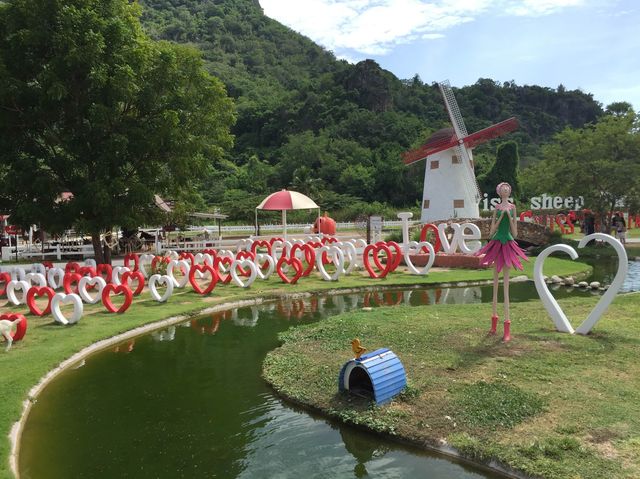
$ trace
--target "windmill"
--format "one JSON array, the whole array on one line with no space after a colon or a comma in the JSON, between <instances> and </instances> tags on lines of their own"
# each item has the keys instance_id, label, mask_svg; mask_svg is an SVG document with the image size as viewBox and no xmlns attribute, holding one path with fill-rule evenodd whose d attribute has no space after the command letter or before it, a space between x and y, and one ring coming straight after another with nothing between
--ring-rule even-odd
<instances>
[{"instance_id":1,"label":"windmill","mask_svg":"<svg viewBox=\"0 0 640 479\"><path fill-rule=\"evenodd\" d=\"M422 207L421 222L425 223L453 218L479 218L479 209L478 204L481 198L480 191L475 177L472 150L476 146L515 130L518 126L517 119L513 117L471 134L467 132L461 113L448 80L438 83L453 127L437 131L420 148L403 153L403 162L408 165L426 159Z\"/></svg>"}]
</instances>

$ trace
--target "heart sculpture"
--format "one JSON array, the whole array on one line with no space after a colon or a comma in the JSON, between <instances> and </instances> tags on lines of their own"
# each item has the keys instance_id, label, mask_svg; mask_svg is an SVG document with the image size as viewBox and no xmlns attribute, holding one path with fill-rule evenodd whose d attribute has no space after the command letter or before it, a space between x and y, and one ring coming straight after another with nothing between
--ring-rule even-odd
<instances>
[{"instance_id":1,"label":"heart sculpture","mask_svg":"<svg viewBox=\"0 0 640 479\"><path fill-rule=\"evenodd\" d=\"M404 260L407 267L412 274L421 275L427 275L435 260L435 250L431 243L424 241L421 242L411 241L406 246L404 254ZM426 249L429 253L429 257L426 265L419 269L412 263L410 256L418 254Z\"/></svg>"},{"instance_id":2,"label":"heart sculpture","mask_svg":"<svg viewBox=\"0 0 640 479\"><path fill-rule=\"evenodd\" d=\"M251 246L251 250L254 254L258 254L257 253L258 248L266 248L267 252L267 254L271 255L272 251L271 247L271 243L265 240L255 240Z\"/></svg>"},{"instance_id":3,"label":"heart sculpture","mask_svg":"<svg viewBox=\"0 0 640 479\"><path fill-rule=\"evenodd\" d=\"M149 279L148 285L150 293L153 299L158 302L166 302L171 296L173 292L174 286L174 282L172 278L166 275L153 274ZM166 289L163 295L160 295L157 290L157 285L165 285Z\"/></svg>"},{"instance_id":4,"label":"heart sculpture","mask_svg":"<svg viewBox=\"0 0 640 479\"><path fill-rule=\"evenodd\" d=\"M150 274L147 270L147 266L150 266L152 261L155 256L156 255L146 253L139 256L139 270L143 275L146 279L147 278L151 275Z\"/></svg>"},{"instance_id":5,"label":"heart sculpture","mask_svg":"<svg viewBox=\"0 0 640 479\"><path fill-rule=\"evenodd\" d=\"M552 252L559 251L567 253L572 259L576 259L578 255L574 248L568 245L559 244L548 247L539 254L534 265L533 275L536 289L547 311L551 317L558 331L587 335L604 313L622 286L628 271L628 258L624 246L614 237L601 233L595 233L583 237L577 248L582 248L591 240L601 240L610 244L617 252L619 261L618 270L610 286L588 316L575 331L555 299L550 293L542 274L544 261Z\"/></svg>"},{"instance_id":6,"label":"heart sculpture","mask_svg":"<svg viewBox=\"0 0 640 479\"><path fill-rule=\"evenodd\" d=\"M64 325L74 324L78 322L82 316L83 312L83 304L80 297L75 294L56 293L52 299L51 304L51 313L55 321ZM73 312L70 318L66 318L61 311L61 305L66 304L73 304Z\"/></svg>"},{"instance_id":7,"label":"heart sculpture","mask_svg":"<svg viewBox=\"0 0 640 479\"><path fill-rule=\"evenodd\" d=\"M96 268L96 272L98 276L102 277L107 283L111 282L112 274L112 266L109 264L98 264Z\"/></svg>"},{"instance_id":8,"label":"heart sculpture","mask_svg":"<svg viewBox=\"0 0 640 479\"><path fill-rule=\"evenodd\" d=\"M231 258L227 256L220 255L215 259L213 269L217 271L218 276L218 280L224 284L229 284L232 278L230 274L229 269L235 258Z\"/></svg>"},{"instance_id":9,"label":"heart sculpture","mask_svg":"<svg viewBox=\"0 0 640 479\"><path fill-rule=\"evenodd\" d=\"M166 258L167 257L171 260L179 260L179 254L175 251L172 250L165 253Z\"/></svg>"},{"instance_id":10,"label":"heart sculpture","mask_svg":"<svg viewBox=\"0 0 640 479\"><path fill-rule=\"evenodd\" d=\"M51 302L53 297L56 293L52 288L47 286L41 287L34 286L29 289L26 298L26 303L31 313L37 316L43 316L47 314L51 311ZM47 304L44 310L41 310L38 306L35 301L35 296L45 296L45 294L48 298Z\"/></svg>"},{"instance_id":11,"label":"heart sculpture","mask_svg":"<svg viewBox=\"0 0 640 479\"><path fill-rule=\"evenodd\" d=\"M13 281L24 281L26 274L26 272L24 268L17 266L12 268L9 272Z\"/></svg>"},{"instance_id":12,"label":"heart sculpture","mask_svg":"<svg viewBox=\"0 0 640 479\"><path fill-rule=\"evenodd\" d=\"M140 271L128 271L122 274L122 283L128 286L132 291L134 296L139 295L142 291L145 285L145 279ZM130 282L133 280L137 282L137 285L135 289L131 288Z\"/></svg>"},{"instance_id":13,"label":"heart sculpture","mask_svg":"<svg viewBox=\"0 0 640 479\"><path fill-rule=\"evenodd\" d=\"M316 266L323 280L328 281L337 281L344 268L344 264L345 260L343 251L338 246L329 246L325 245L317 250L316 259ZM331 275L329 275L324 266L325 263L324 258L325 254L331 258L331 260L335 266L335 272Z\"/></svg>"},{"instance_id":14,"label":"heart sculpture","mask_svg":"<svg viewBox=\"0 0 640 479\"><path fill-rule=\"evenodd\" d=\"M255 259L255 253L254 253L250 251L240 251L235 255L235 259L238 260L249 259L252 263ZM250 270L245 270L244 268L240 267L240 271L243 276L247 276L251 275L251 274Z\"/></svg>"},{"instance_id":15,"label":"heart sculpture","mask_svg":"<svg viewBox=\"0 0 640 479\"><path fill-rule=\"evenodd\" d=\"M89 258L84 260L86 261L84 262L86 266L89 266L95 269L97 266L95 259Z\"/></svg>"},{"instance_id":16,"label":"heart sculpture","mask_svg":"<svg viewBox=\"0 0 640 479\"><path fill-rule=\"evenodd\" d=\"M203 295L208 294L214 289L219 279L217 271L212 267L208 265L194 265L189 272L189 280L193 289L199 294ZM199 277L203 277L208 272L211 276L211 280L209 284L205 289L201 287L196 280L196 273Z\"/></svg>"},{"instance_id":17,"label":"heart sculpture","mask_svg":"<svg viewBox=\"0 0 640 479\"><path fill-rule=\"evenodd\" d=\"M26 333L28 324L27 319L24 315L17 313L4 313L0 315L0 321L5 321L18 322L17 327L15 332L11 333L12 339L15 342L23 339Z\"/></svg>"},{"instance_id":18,"label":"heart sculpture","mask_svg":"<svg viewBox=\"0 0 640 479\"><path fill-rule=\"evenodd\" d=\"M28 291L30 287L29 283L25 281L19 281L13 280L7 283L6 290L7 299L14 305L18 306L18 305L26 303L26 298ZM22 296L17 298L16 291L22 291Z\"/></svg>"},{"instance_id":19,"label":"heart sculpture","mask_svg":"<svg viewBox=\"0 0 640 479\"><path fill-rule=\"evenodd\" d=\"M357 251L355 246L352 242L346 241L348 242L339 242L334 244L341 249L344 254L344 260L341 274L347 275L351 273L357 264ZM343 265L348 262L348 267Z\"/></svg>"},{"instance_id":20,"label":"heart sculpture","mask_svg":"<svg viewBox=\"0 0 640 479\"><path fill-rule=\"evenodd\" d=\"M282 280L284 282L288 284L295 284L302 275L303 269L302 264L298 258L292 257L290 258L283 255L278 261L276 265L276 271L278 275ZM285 265L289 266L295 270L295 275L290 279L283 270L283 268Z\"/></svg>"},{"instance_id":21,"label":"heart sculpture","mask_svg":"<svg viewBox=\"0 0 640 479\"><path fill-rule=\"evenodd\" d=\"M0 296L4 296L6 293L7 284L11 281L11 276L9 273L5 272L0 272Z\"/></svg>"},{"instance_id":22,"label":"heart sculpture","mask_svg":"<svg viewBox=\"0 0 640 479\"><path fill-rule=\"evenodd\" d=\"M197 264L204 264L205 262L206 257L204 253L198 253L194 255L194 263Z\"/></svg>"},{"instance_id":23,"label":"heart sculpture","mask_svg":"<svg viewBox=\"0 0 640 479\"><path fill-rule=\"evenodd\" d=\"M45 277L43 274L39 273L27 273L24 280L30 284L30 286L34 286L37 285L41 287L43 287L47 286L47 282Z\"/></svg>"},{"instance_id":24,"label":"heart sculpture","mask_svg":"<svg viewBox=\"0 0 640 479\"><path fill-rule=\"evenodd\" d=\"M72 294L70 293L78 294L78 283L82 277L77 273L68 273L64 274L63 287L66 294ZM74 286L75 283L75 288Z\"/></svg>"},{"instance_id":25,"label":"heart sculpture","mask_svg":"<svg viewBox=\"0 0 640 479\"><path fill-rule=\"evenodd\" d=\"M278 257L278 252L281 256L283 253L284 241L280 238L273 238L270 240L271 248L271 256L275 258L274 259Z\"/></svg>"},{"instance_id":26,"label":"heart sculpture","mask_svg":"<svg viewBox=\"0 0 640 479\"><path fill-rule=\"evenodd\" d=\"M184 288L189 281L189 274L191 267L188 260L171 260L167 267L166 275L173 279L174 287L180 288ZM182 278L178 281L178 280L175 276L174 272L177 267L182 274Z\"/></svg>"},{"instance_id":27,"label":"heart sculpture","mask_svg":"<svg viewBox=\"0 0 640 479\"><path fill-rule=\"evenodd\" d=\"M310 275L314 268L316 259L316 253L315 249L311 246L305 243L302 244L298 243L294 243L290 250L290 256L299 258L298 255L299 252L303 253L305 261L307 262L307 266L303 270L302 276L306 277Z\"/></svg>"},{"instance_id":28,"label":"heart sculpture","mask_svg":"<svg viewBox=\"0 0 640 479\"><path fill-rule=\"evenodd\" d=\"M94 304L98 303L101 299L102 292L107 283L101 276L90 277L86 276L81 278L78 284L78 291L79 295L84 302L90 304ZM89 294L87 290L87 286L91 286L93 288L97 287L97 294L93 297Z\"/></svg>"},{"instance_id":29,"label":"heart sculpture","mask_svg":"<svg viewBox=\"0 0 640 479\"><path fill-rule=\"evenodd\" d=\"M204 256L202 265L203 264L206 264L212 266L214 265L215 259L217 257L216 255L212 255L208 253L204 253L203 256Z\"/></svg>"},{"instance_id":30,"label":"heart sculpture","mask_svg":"<svg viewBox=\"0 0 640 479\"><path fill-rule=\"evenodd\" d=\"M121 284L121 275L128 271L130 271L129 269L123 266L117 266L112 268L111 283L112 283L117 286Z\"/></svg>"},{"instance_id":31,"label":"heart sculpture","mask_svg":"<svg viewBox=\"0 0 640 479\"><path fill-rule=\"evenodd\" d=\"M134 253L129 253L124 256L124 266L130 270L130 271L134 272L139 270L140 259L138 255Z\"/></svg>"},{"instance_id":32,"label":"heart sculpture","mask_svg":"<svg viewBox=\"0 0 640 479\"><path fill-rule=\"evenodd\" d=\"M78 273L80 268L80 265L76 262L68 262L65 266L65 273Z\"/></svg>"},{"instance_id":33,"label":"heart sculpture","mask_svg":"<svg viewBox=\"0 0 640 479\"><path fill-rule=\"evenodd\" d=\"M155 274L156 273L158 272L158 268L157 264L160 262L161 263L167 264L167 265L173 260L178 261L177 254L175 258L167 256L155 256L151 262L151 272Z\"/></svg>"},{"instance_id":34,"label":"heart sculpture","mask_svg":"<svg viewBox=\"0 0 640 479\"><path fill-rule=\"evenodd\" d=\"M275 269L275 261L271 255L257 253L255 261L258 277L263 280L268 279Z\"/></svg>"},{"instance_id":35,"label":"heart sculpture","mask_svg":"<svg viewBox=\"0 0 640 479\"><path fill-rule=\"evenodd\" d=\"M195 257L192 253L188 252L182 252L179 256L178 260L184 260L188 261L189 265L192 266L196 263L195 258Z\"/></svg>"},{"instance_id":36,"label":"heart sculpture","mask_svg":"<svg viewBox=\"0 0 640 479\"><path fill-rule=\"evenodd\" d=\"M385 245L388 247L390 251L393 249L392 258L387 257L387 262L391 262L391 267L388 272L392 272L396 270L400 263L403 257L401 248L396 242L391 241L387 242L379 242L376 244ZM378 256L379 255L374 255L373 259L378 269L384 269Z\"/></svg>"},{"instance_id":37,"label":"heart sculpture","mask_svg":"<svg viewBox=\"0 0 640 479\"><path fill-rule=\"evenodd\" d=\"M233 283L242 288L248 288L255 280L257 276L257 267L251 258L247 258L243 259L238 259L234 260L230 267L230 273ZM238 275L238 271L247 278L243 281ZM251 253L254 257L256 256L252 253Z\"/></svg>"},{"instance_id":38,"label":"heart sculpture","mask_svg":"<svg viewBox=\"0 0 640 479\"><path fill-rule=\"evenodd\" d=\"M82 277L87 276L92 277L97 276L97 272L95 267L90 266L81 266L78 272Z\"/></svg>"},{"instance_id":39,"label":"heart sculpture","mask_svg":"<svg viewBox=\"0 0 640 479\"><path fill-rule=\"evenodd\" d=\"M112 284L108 284L103 288L101 296L103 304L108 311L112 313L123 313L130 307L133 298L133 294L130 288L123 284L116 285ZM124 294L124 303L117 309L111 300L111 294Z\"/></svg>"},{"instance_id":40,"label":"heart sculpture","mask_svg":"<svg viewBox=\"0 0 640 479\"><path fill-rule=\"evenodd\" d=\"M393 261L392 262L393 257L389 247L384 244L379 243L375 244L371 244L366 246L363 253L363 264L370 277L376 279L385 277L390 272ZM376 273L370 263L369 256L371 252L373 256L375 265L377 266L381 273ZM386 262L384 268L378 257L378 256L381 251L386 254Z\"/></svg>"},{"instance_id":41,"label":"heart sculpture","mask_svg":"<svg viewBox=\"0 0 640 479\"><path fill-rule=\"evenodd\" d=\"M326 236L321 239L321 243L324 245L325 245L338 242L337 238Z\"/></svg>"},{"instance_id":42,"label":"heart sculpture","mask_svg":"<svg viewBox=\"0 0 640 479\"><path fill-rule=\"evenodd\" d=\"M43 264L39 263L33 263L30 268L32 273L39 273L46 277L46 268Z\"/></svg>"},{"instance_id":43,"label":"heart sculpture","mask_svg":"<svg viewBox=\"0 0 640 479\"><path fill-rule=\"evenodd\" d=\"M47 270L47 279L48 285L54 289L57 289L63 286L64 277L65 273L62 268L55 267Z\"/></svg>"}]
</instances>

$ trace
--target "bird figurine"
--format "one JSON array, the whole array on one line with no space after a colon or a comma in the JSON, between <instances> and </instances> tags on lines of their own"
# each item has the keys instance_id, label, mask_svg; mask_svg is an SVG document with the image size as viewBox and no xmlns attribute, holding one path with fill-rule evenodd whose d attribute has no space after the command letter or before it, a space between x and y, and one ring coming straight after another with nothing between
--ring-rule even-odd
<instances>
[{"instance_id":1,"label":"bird figurine","mask_svg":"<svg viewBox=\"0 0 640 479\"><path fill-rule=\"evenodd\" d=\"M368 350L360 345L360 341L357 337L351 341L352 349L355 354L355 359L359 359L361 356L363 354Z\"/></svg>"}]
</instances>

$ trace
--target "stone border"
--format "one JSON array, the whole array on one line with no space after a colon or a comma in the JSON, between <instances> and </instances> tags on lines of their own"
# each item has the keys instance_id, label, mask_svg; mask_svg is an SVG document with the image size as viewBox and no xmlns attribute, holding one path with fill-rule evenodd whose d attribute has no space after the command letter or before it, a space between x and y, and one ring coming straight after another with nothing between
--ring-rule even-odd
<instances>
[{"instance_id":1,"label":"stone border","mask_svg":"<svg viewBox=\"0 0 640 479\"><path fill-rule=\"evenodd\" d=\"M231 309L258 305L282 299L290 299L305 298L318 294L330 295L380 291L399 289L441 288L450 287L479 286L493 284L493 280L477 280L473 281L449 282L425 284L398 284L367 286L347 288L336 288L312 292L288 293L275 294L264 297L225 303L195 311L187 314L171 317L144 325L114 336L96 342L84 348L62 362L56 367L43 376L37 384L32 387L23 403L23 410L20 418L12 427L9 434L11 446L9 457L10 469L16 479L20 479L18 467L19 445L23 429L31 408L41 391L62 372L76 363L102 350L119 343L184 321L192 317ZM471 461L463 456L460 452L449 446L436 447L432 446L418 445L419 447L439 453L502 474L510 478L522 479L529 477L519 474L515 471L507 469L494 461L484 464ZM525 275L513 277L510 282L519 282L532 281ZM292 402L298 402L279 394L278 395ZM309 405L299 404L309 410ZM398 438L390 437L397 442Z\"/></svg>"}]
</instances>

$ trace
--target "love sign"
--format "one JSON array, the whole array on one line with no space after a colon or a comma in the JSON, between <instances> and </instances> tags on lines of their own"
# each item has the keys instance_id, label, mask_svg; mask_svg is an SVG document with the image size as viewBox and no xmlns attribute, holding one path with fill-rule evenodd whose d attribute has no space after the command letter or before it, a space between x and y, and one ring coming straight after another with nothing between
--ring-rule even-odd
<instances>
[{"instance_id":1,"label":"love sign","mask_svg":"<svg viewBox=\"0 0 640 479\"><path fill-rule=\"evenodd\" d=\"M619 262L618 270L609 288L588 316L575 331L560 306L550 293L542 274L544 261L553 252L560 251L568 254L574 260L578 257L578 253L571 246L562 244L552 245L540 253L535 262L533 275L536 288L544 306L551 318L558 331L563 332L583 334L588 334L604 313L622 286L628 270L628 259L625 247L614 237L601 233L596 233L585 236L579 243L577 248L582 248L591 240L601 240L613 246L617 253Z\"/></svg>"},{"instance_id":2,"label":"love sign","mask_svg":"<svg viewBox=\"0 0 640 479\"><path fill-rule=\"evenodd\" d=\"M420 239L425 242L427 233L430 230L436 234L436 243L434 249L437 253L441 248L446 254L455 254L459 248L463 254L472 254L479 250L481 246L478 240L481 238L481 232L478 226L472 223L465 223L461 224L453 223L449 225L445 223L441 223L436 226L432 224L425 224L422 229ZM451 241L447 238L446 230L448 226L451 226L453 233ZM475 241L471 245L467 245L466 240Z\"/></svg>"}]
</instances>

